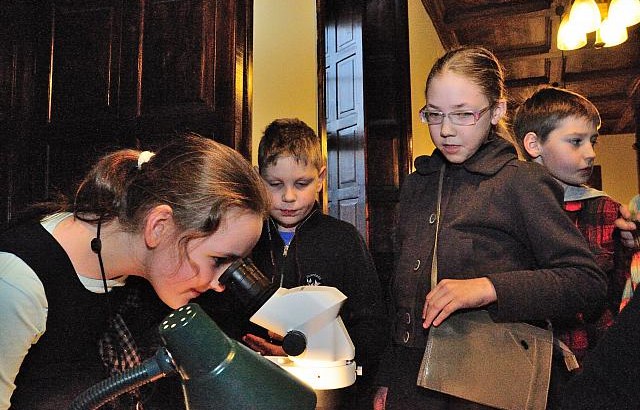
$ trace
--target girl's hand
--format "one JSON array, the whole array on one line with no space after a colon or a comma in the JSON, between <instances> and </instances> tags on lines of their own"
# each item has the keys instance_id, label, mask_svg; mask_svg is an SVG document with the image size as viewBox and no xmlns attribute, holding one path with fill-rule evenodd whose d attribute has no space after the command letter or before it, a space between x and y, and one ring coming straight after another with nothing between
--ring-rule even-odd
<instances>
[{"instance_id":1,"label":"girl's hand","mask_svg":"<svg viewBox=\"0 0 640 410\"><path fill-rule=\"evenodd\" d=\"M498 299L492 283L487 277L462 280L443 279L427 294L422 316L423 320L423 327L427 328L432 325L437 326L456 310L467 308L476 308L484 306L494 302Z\"/></svg>"},{"instance_id":2,"label":"girl's hand","mask_svg":"<svg viewBox=\"0 0 640 410\"><path fill-rule=\"evenodd\" d=\"M264 356L287 356L283 349L281 345L274 344L271 341L276 335L269 332L269 334L272 339L268 340L262 338L258 336L251 334L247 334L242 337L243 342L249 347L253 350L259 353Z\"/></svg>"}]
</instances>

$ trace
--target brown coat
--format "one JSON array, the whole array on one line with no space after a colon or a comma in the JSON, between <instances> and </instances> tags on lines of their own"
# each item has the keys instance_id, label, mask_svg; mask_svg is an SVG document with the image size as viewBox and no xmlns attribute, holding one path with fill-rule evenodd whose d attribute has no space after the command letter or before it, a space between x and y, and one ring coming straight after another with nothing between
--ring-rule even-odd
<instances>
[{"instance_id":1,"label":"brown coat","mask_svg":"<svg viewBox=\"0 0 640 410\"><path fill-rule=\"evenodd\" d=\"M447 163L442 196L438 254L438 278L458 279L488 277L494 285L498 301L487 307L495 321L525 321L534 322L563 317L572 317L578 312L603 303L606 293L605 276L596 263L584 238L562 209L563 191L539 164L518 161L513 147L502 139L493 139L482 147L472 158L459 165ZM436 218L430 216L435 213L439 171L444 159L437 149L432 156L419 157L416 161L416 171L408 177L402 190L397 235L399 258L392 284L392 307L395 317L392 347L381 365L380 383L385 384L400 378L415 382L417 375L413 369L401 368L396 364L407 361L396 356L404 350L411 356L420 358L426 342L427 331L422 328L421 314L426 295L430 288L430 275Z\"/></svg>"}]
</instances>

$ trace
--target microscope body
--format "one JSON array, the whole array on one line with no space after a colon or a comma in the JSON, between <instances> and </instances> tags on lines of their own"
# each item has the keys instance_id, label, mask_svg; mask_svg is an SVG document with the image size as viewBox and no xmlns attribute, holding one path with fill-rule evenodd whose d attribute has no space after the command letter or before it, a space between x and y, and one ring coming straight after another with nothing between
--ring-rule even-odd
<instances>
[{"instance_id":1,"label":"microscope body","mask_svg":"<svg viewBox=\"0 0 640 410\"><path fill-rule=\"evenodd\" d=\"M288 356L266 356L270 360L307 383L316 390L338 389L352 385L356 378L355 348L339 314L340 309L346 300L346 296L336 288L325 286L302 286L290 289L279 288L256 312L249 320L283 337L283 347Z\"/></svg>"}]
</instances>

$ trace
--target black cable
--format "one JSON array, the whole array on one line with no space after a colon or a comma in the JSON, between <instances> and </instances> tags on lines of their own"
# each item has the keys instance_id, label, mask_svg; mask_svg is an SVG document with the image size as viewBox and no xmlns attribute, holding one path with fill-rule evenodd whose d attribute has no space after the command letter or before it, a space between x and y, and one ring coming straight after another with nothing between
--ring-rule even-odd
<instances>
[{"instance_id":1,"label":"black cable","mask_svg":"<svg viewBox=\"0 0 640 410\"><path fill-rule=\"evenodd\" d=\"M99 220L98 218L96 237L92 239L90 245L93 252L97 254L101 274L105 295L107 299L107 305L108 317L113 318L109 294L108 289L107 281L102 258L101 252L102 246L100 236L101 230L101 226L103 215L100 215Z\"/></svg>"}]
</instances>

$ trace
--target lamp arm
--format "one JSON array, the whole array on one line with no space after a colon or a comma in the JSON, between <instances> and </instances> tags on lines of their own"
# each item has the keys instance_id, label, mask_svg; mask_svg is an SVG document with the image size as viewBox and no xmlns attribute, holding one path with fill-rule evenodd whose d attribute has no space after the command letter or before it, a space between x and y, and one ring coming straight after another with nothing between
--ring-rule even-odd
<instances>
[{"instance_id":1,"label":"lamp arm","mask_svg":"<svg viewBox=\"0 0 640 410\"><path fill-rule=\"evenodd\" d=\"M68 408L68 410L95 410L117 397L131 390L164 377L176 371L173 361L168 351L163 346L157 350L156 354L139 365L123 372L114 375L94 385L75 398Z\"/></svg>"}]
</instances>

